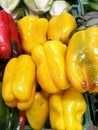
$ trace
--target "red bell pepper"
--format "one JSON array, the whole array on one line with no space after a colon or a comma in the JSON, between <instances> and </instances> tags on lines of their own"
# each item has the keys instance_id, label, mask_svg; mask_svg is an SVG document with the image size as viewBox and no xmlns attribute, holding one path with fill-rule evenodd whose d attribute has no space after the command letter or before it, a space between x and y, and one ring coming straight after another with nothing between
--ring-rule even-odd
<instances>
[{"instance_id":1,"label":"red bell pepper","mask_svg":"<svg viewBox=\"0 0 98 130\"><path fill-rule=\"evenodd\" d=\"M20 38L17 28L16 30L16 25L14 20L12 16L9 14L8 13L9 23L10 31L11 35L10 40L12 41L10 41L12 48L12 57L20 55L22 52L22 48L20 42Z\"/></svg>"},{"instance_id":2,"label":"red bell pepper","mask_svg":"<svg viewBox=\"0 0 98 130\"><path fill-rule=\"evenodd\" d=\"M20 37L17 29L16 26L15 22L11 14L9 14L5 11L4 10L0 10L0 59L8 60L9 59L12 57L14 57L20 55L22 53L22 49L21 44Z\"/></svg>"},{"instance_id":3,"label":"red bell pepper","mask_svg":"<svg viewBox=\"0 0 98 130\"><path fill-rule=\"evenodd\" d=\"M10 30L9 26L8 15L5 11L1 10L0 13L0 58L3 59L9 59L11 54L11 50L10 37Z\"/></svg>"}]
</instances>

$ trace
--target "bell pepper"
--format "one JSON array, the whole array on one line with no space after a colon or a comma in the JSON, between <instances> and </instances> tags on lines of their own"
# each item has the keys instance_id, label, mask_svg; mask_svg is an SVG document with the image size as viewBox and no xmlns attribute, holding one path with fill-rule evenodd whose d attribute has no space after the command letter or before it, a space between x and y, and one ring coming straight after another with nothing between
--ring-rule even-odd
<instances>
[{"instance_id":1,"label":"bell pepper","mask_svg":"<svg viewBox=\"0 0 98 130\"><path fill-rule=\"evenodd\" d=\"M60 91L62 88L63 90L69 88L69 82L66 76L65 64L65 60L66 54L67 46L61 42L56 40L51 40L46 42L43 45L39 45L34 48L31 55L37 67L37 80L39 84L43 90L49 93L54 93Z\"/></svg>"},{"instance_id":2,"label":"bell pepper","mask_svg":"<svg viewBox=\"0 0 98 130\"><path fill-rule=\"evenodd\" d=\"M22 53L22 49L19 35L18 31L16 27L15 22L12 16L5 11L4 10L0 10L0 59L8 60L9 59L12 57L20 55Z\"/></svg>"},{"instance_id":3,"label":"bell pepper","mask_svg":"<svg viewBox=\"0 0 98 130\"><path fill-rule=\"evenodd\" d=\"M31 107L28 107L30 108L26 110L25 113L27 120L30 126L35 130L41 130L45 123L48 117L48 94L42 90L41 91L37 91L35 94L33 103L32 103Z\"/></svg>"},{"instance_id":4,"label":"bell pepper","mask_svg":"<svg viewBox=\"0 0 98 130\"><path fill-rule=\"evenodd\" d=\"M42 44L45 42L46 42L47 39L46 36L48 25L48 20L45 18L39 18L36 16L25 16L18 21L18 26L22 42L22 47L25 52L29 54L31 54L32 49L37 45Z\"/></svg>"},{"instance_id":5,"label":"bell pepper","mask_svg":"<svg viewBox=\"0 0 98 130\"><path fill-rule=\"evenodd\" d=\"M54 16L49 20L49 24L47 34L47 38L49 39L60 40L60 41L65 43L69 38L72 34L72 32L73 34L75 30L76 32L77 25L76 21L74 15L73 17L70 13L64 12L63 11L60 15Z\"/></svg>"},{"instance_id":6,"label":"bell pepper","mask_svg":"<svg viewBox=\"0 0 98 130\"><path fill-rule=\"evenodd\" d=\"M10 33L11 33L10 36L11 41L10 41L12 49L12 57L19 56L22 52L22 48L20 36L18 30L17 30L15 22L12 16L9 14L8 17L9 17L9 21Z\"/></svg>"},{"instance_id":7,"label":"bell pepper","mask_svg":"<svg viewBox=\"0 0 98 130\"><path fill-rule=\"evenodd\" d=\"M69 43L66 56L66 73L70 81L74 88L81 92L85 92L89 91L90 93L95 92L93 93L98 92L98 28L97 26L93 26L86 29L87 30L82 30L75 33L70 40Z\"/></svg>"},{"instance_id":8,"label":"bell pepper","mask_svg":"<svg viewBox=\"0 0 98 130\"><path fill-rule=\"evenodd\" d=\"M32 103L33 101L36 88L35 71L35 65L33 61L32 60L31 56L26 54L23 54L18 57L11 58L8 62L5 68L3 78L2 95L3 98L6 104L10 107L16 107L20 110L24 110L28 108Z\"/></svg>"},{"instance_id":9,"label":"bell pepper","mask_svg":"<svg viewBox=\"0 0 98 130\"><path fill-rule=\"evenodd\" d=\"M11 54L11 50L10 37L10 31L8 19L8 15L5 11L1 10L0 13L0 58L5 59L9 59Z\"/></svg>"},{"instance_id":10,"label":"bell pepper","mask_svg":"<svg viewBox=\"0 0 98 130\"><path fill-rule=\"evenodd\" d=\"M69 89L61 91L58 93L50 94L49 97L49 116L50 124L52 129L61 130L82 130L83 128L82 122L83 116L86 111L86 103L85 99L82 94L82 93L79 92L74 89L72 88L74 87L70 87Z\"/></svg>"}]
</instances>

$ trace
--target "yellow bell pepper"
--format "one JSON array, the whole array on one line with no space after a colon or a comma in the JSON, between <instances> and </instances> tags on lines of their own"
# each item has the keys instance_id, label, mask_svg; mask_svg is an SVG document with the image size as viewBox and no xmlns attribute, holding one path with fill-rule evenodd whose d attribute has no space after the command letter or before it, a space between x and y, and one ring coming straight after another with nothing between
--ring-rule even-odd
<instances>
[{"instance_id":1,"label":"yellow bell pepper","mask_svg":"<svg viewBox=\"0 0 98 130\"><path fill-rule=\"evenodd\" d=\"M55 16L54 16L49 20L49 24L47 34L48 39L60 40L62 42L66 42L69 38L71 34L72 36L72 33L76 30L77 26L77 25L74 15L73 17L70 13L64 12L59 15Z\"/></svg>"},{"instance_id":2,"label":"yellow bell pepper","mask_svg":"<svg viewBox=\"0 0 98 130\"><path fill-rule=\"evenodd\" d=\"M44 91L48 92L49 93L54 93L60 91L61 89L65 89L69 88L69 81L67 80L65 66L65 61L67 46L61 42L56 40L46 41L43 45L36 46L33 50L31 55L32 57L32 58L37 66L37 78L38 82Z\"/></svg>"},{"instance_id":3,"label":"yellow bell pepper","mask_svg":"<svg viewBox=\"0 0 98 130\"><path fill-rule=\"evenodd\" d=\"M49 118L52 129L61 130L81 130L83 129L82 120L84 114L86 110L86 103L85 99L82 94L71 87L72 88L70 88L66 90L64 90L58 93L50 94L49 99Z\"/></svg>"},{"instance_id":4,"label":"yellow bell pepper","mask_svg":"<svg viewBox=\"0 0 98 130\"><path fill-rule=\"evenodd\" d=\"M36 87L35 72L35 65L33 61L32 60L31 56L26 54L23 54L18 57L13 58L9 60L5 68L4 73L3 79L2 92L2 96L6 104L10 107L16 107L21 110L24 110L30 107L33 101L35 92L36 91Z\"/></svg>"},{"instance_id":5,"label":"yellow bell pepper","mask_svg":"<svg viewBox=\"0 0 98 130\"><path fill-rule=\"evenodd\" d=\"M94 92L98 92L98 27L94 26L89 28L88 29L79 31L74 34L69 42L69 43L66 56L66 70L68 78L75 89L76 88L78 91L83 92L87 92L85 91Z\"/></svg>"},{"instance_id":6,"label":"yellow bell pepper","mask_svg":"<svg viewBox=\"0 0 98 130\"><path fill-rule=\"evenodd\" d=\"M34 98L34 100L30 108L25 111L25 114L28 122L31 127L35 130L41 130L45 123L48 117L48 94L42 90L40 92L36 92Z\"/></svg>"},{"instance_id":7,"label":"yellow bell pepper","mask_svg":"<svg viewBox=\"0 0 98 130\"><path fill-rule=\"evenodd\" d=\"M25 16L18 21L18 26L21 39L23 50L27 53L31 54L32 49L37 45L42 44L47 41L46 35L48 27L48 20L45 18L39 18L36 16Z\"/></svg>"}]
</instances>

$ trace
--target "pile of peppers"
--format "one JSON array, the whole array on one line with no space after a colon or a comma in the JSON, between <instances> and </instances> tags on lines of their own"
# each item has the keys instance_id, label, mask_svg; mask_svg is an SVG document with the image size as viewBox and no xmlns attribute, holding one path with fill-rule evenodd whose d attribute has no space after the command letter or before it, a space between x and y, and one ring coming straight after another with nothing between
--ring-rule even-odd
<instances>
[{"instance_id":1,"label":"pile of peppers","mask_svg":"<svg viewBox=\"0 0 98 130\"><path fill-rule=\"evenodd\" d=\"M0 57L4 60L8 60L4 70L3 78L2 83L2 97L6 105L11 108L17 108L24 113L28 122L30 126L34 129L41 130L44 126L46 121L49 120L52 129L63 130L83 130L83 116L86 111L86 101L83 94L87 92L92 93L98 93L98 66L97 68L98 60L98 26L93 26L84 30L77 31L78 26L75 17L69 13L65 12L53 17L49 20L45 18L41 18L36 16L25 16L17 22L17 29L14 24L12 17L4 11L0 11L0 29ZM2 19L4 14L4 20ZM6 32L4 26L6 26ZM14 33L12 32L14 27ZM6 35L2 34L6 33Z\"/></svg>"}]
</instances>

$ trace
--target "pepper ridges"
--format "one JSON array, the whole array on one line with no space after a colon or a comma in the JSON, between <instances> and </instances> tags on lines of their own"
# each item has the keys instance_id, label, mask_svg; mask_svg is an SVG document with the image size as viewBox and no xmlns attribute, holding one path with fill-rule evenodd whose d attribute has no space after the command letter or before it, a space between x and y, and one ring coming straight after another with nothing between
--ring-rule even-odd
<instances>
[{"instance_id":1,"label":"pepper ridges","mask_svg":"<svg viewBox=\"0 0 98 130\"><path fill-rule=\"evenodd\" d=\"M24 110L28 108L32 104L34 96L36 89L35 71L35 65L32 60L31 56L26 54L23 54L18 57L11 58L8 62L5 68L3 78L2 95L2 97L6 104L10 107L16 107L20 110Z\"/></svg>"}]
</instances>

